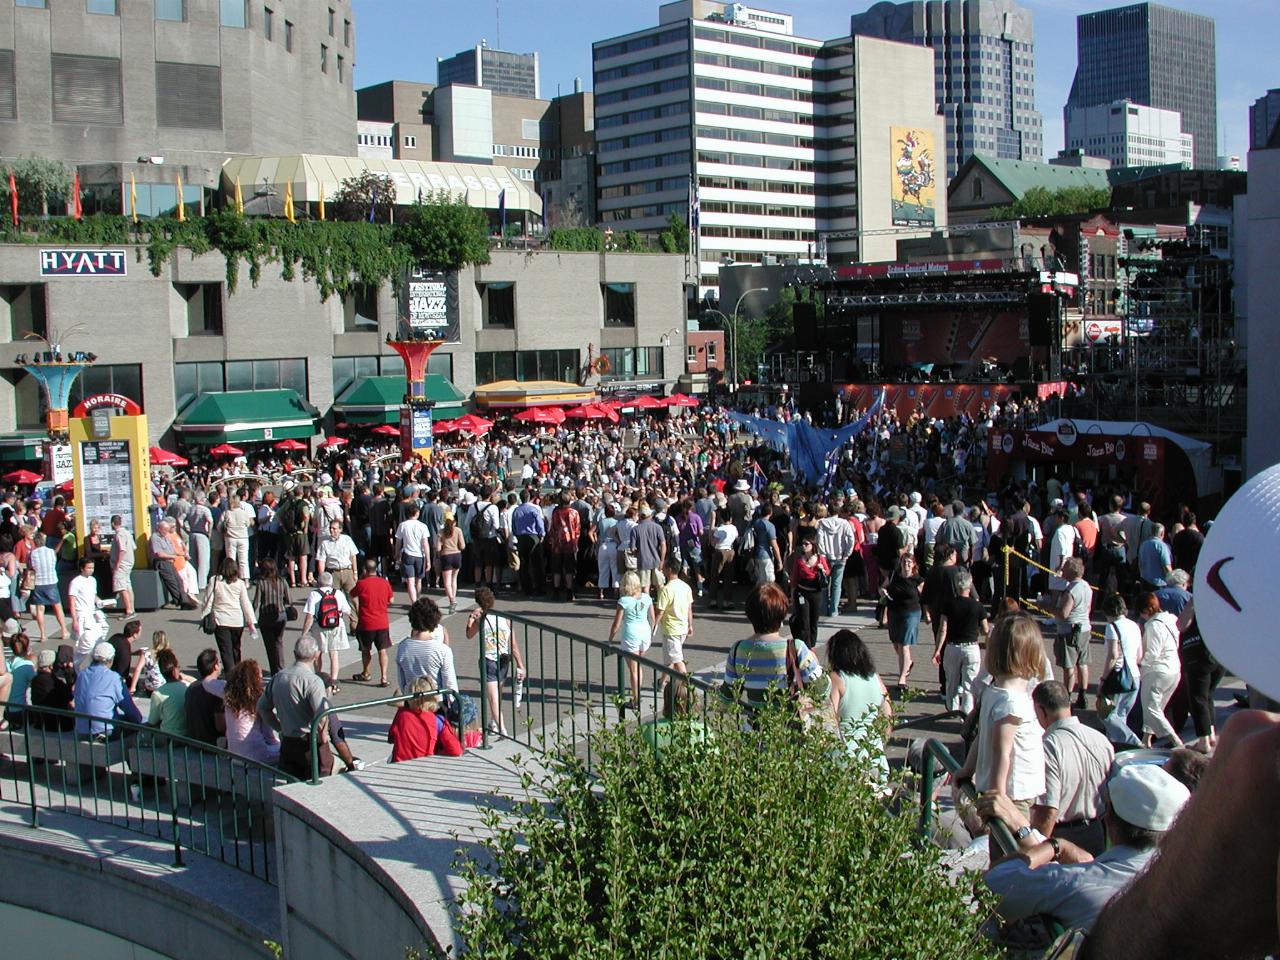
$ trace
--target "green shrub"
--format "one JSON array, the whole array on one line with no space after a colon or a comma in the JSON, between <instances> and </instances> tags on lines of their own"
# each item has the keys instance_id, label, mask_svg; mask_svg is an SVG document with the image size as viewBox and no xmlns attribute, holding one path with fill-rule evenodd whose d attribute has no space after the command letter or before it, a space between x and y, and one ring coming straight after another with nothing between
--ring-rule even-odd
<instances>
[{"instance_id":1,"label":"green shrub","mask_svg":"<svg viewBox=\"0 0 1280 960\"><path fill-rule=\"evenodd\" d=\"M531 960L550 958L670 958L674 960L780 960L845 957L974 960L997 955L976 931L989 910L989 898L969 882L952 882L940 868L940 850L918 840L911 809L897 811L822 732L797 733L779 713L770 713L749 733L730 714L712 717L709 742L683 734L657 756L635 731L617 725L596 737L595 779L573 758L560 758L543 774L525 773L526 797L507 815L489 811L485 856L460 864L469 885L456 907L459 930L469 956Z\"/></svg>"}]
</instances>

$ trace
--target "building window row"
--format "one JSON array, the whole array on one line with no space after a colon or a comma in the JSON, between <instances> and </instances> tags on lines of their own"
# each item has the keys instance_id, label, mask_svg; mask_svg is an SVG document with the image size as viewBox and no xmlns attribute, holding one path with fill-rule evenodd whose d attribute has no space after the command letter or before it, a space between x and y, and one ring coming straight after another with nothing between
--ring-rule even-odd
<instances>
[{"instance_id":1,"label":"building window row","mask_svg":"<svg viewBox=\"0 0 1280 960\"><path fill-rule=\"evenodd\" d=\"M688 151L679 151L669 154L636 158L629 160L599 165L599 176L615 175L628 172L649 169L664 166L685 165L689 163L690 156Z\"/></svg>"},{"instance_id":2,"label":"building window row","mask_svg":"<svg viewBox=\"0 0 1280 960\"><path fill-rule=\"evenodd\" d=\"M309 396L306 358L291 359L243 360L220 362L175 363L174 368L176 407L180 412L194 397L210 392L280 389L292 389L305 399Z\"/></svg>"},{"instance_id":3,"label":"building window row","mask_svg":"<svg viewBox=\"0 0 1280 960\"><path fill-rule=\"evenodd\" d=\"M681 126L662 130L650 131L629 136L600 141L598 145L598 152L608 152L663 142L689 139L688 126Z\"/></svg>"},{"instance_id":4,"label":"building window row","mask_svg":"<svg viewBox=\"0 0 1280 960\"><path fill-rule=\"evenodd\" d=\"M599 61L654 47L682 41L687 38L687 33L684 27L670 30L649 34L601 47L597 47L594 51L594 60Z\"/></svg>"},{"instance_id":5,"label":"building window row","mask_svg":"<svg viewBox=\"0 0 1280 960\"><path fill-rule=\"evenodd\" d=\"M718 139L744 143L749 143L805 149L814 149L814 139L785 134L769 133L747 129L699 126L696 131L698 138Z\"/></svg>"},{"instance_id":6,"label":"building window row","mask_svg":"<svg viewBox=\"0 0 1280 960\"><path fill-rule=\"evenodd\" d=\"M657 217L666 217L673 213L683 217L687 214L688 208L687 201L682 200L658 204L600 211L600 219L604 222L614 222Z\"/></svg>"},{"instance_id":7,"label":"building window row","mask_svg":"<svg viewBox=\"0 0 1280 960\"><path fill-rule=\"evenodd\" d=\"M696 104L696 112L701 113L772 122L796 124L810 126L816 124L813 114L804 114L791 111L736 104L699 100Z\"/></svg>"},{"instance_id":8,"label":"building window row","mask_svg":"<svg viewBox=\"0 0 1280 960\"><path fill-rule=\"evenodd\" d=\"M805 56L819 56L821 48L802 44L774 36L752 33L740 33L698 25L695 29L695 38L698 39L768 50L775 52Z\"/></svg>"},{"instance_id":9,"label":"building window row","mask_svg":"<svg viewBox=\"0 0 1280 960\"><path fill-rule=\"evenodd\" d=\"M503 380L529 381L546 380L577 382L579 374L579 351L575 349L559 350L491 351L476 352L475 357L475 376L477 385Z\"/></svg>"},{"instance_id":10,"label":"building window row","mask_svg":"<svg viewBox=\"0 0 1280 960\"><path fill-rule=\"evenodd\" d=\"M656 347L645 347L604 348L599 352L608 359L610 372L605 379L630 379L645 377L664 378L664 349Z\"/></svg>"},{"instance_id":11,"label":"building window row","mask_svg":"<svg viewBox=\"0 0 1280 960\"><path fill-rule=\"evenodd\" d=\"M741 70L754 73L803 79L812 79L812 72L809 68L801 67L790 64L772 62L698 51L695 55L695 62L699 64Z\"/></svg>"},{"instance_id":12,"label":"building window row","mask_svg":"<svg viewBox=\"0 0 1280 960\"><path fill-rule=\"evenodd\" d=\"M390 135L359 133L357 139L360 146L382 146L389 147L393 146L393 137Z\"/></svg>"},{"instance_id":13,"label":"building window row","mask_svg":"<svg viewBox=\"0 0 1280 960\"><path fill-rule=\"evenodd\" d=\"M658 95L664 93L688 90L688 77L680 76L661 81L595 95L595 103L597 107Z\"/></svg>"},{"instance_id":14,"label":"building window row","mask_svg":"<svg viewBox=\"0 0 1280 960\"><path fill-rule=\"evenodd\" d=\"M721 176L705 176L699 175L699 187L792 194L811 195L816 192L814 184L783 182ZM707 209L707 201L703 201L703 210Z\"/></svg>"},{"instance_id":15,"label":"building window row","mask_svg":"<svg viewBox=\"0 0 1280 960\"><path fill-rule=\"evenodd\" d=\"M698 76L695 83L698 88L749 96L760 96L776 99L806 102L818 102L818 97L812 91L787 88L740 81L732 81L714 77ZM835 94L837 98L845 95Z\"/></svg>"},{"instance_id":16,"label":"building window row","mask_svg":"<svg viewBox=\"0 0 1280 960\"><path fill-rule=\"evenodd\" d=\"M597 118L596 123L597 130L643 122L664 117L687 114L689 110L689 105L687 101L680 101L675 103L668 104Z\"/></svg>"},{"instance_id":17,"label":"building window row","mask_svg":"<svg viewBox=\"0 0 1280 960\"><path fill-rule=\"evenodd\" d=\"M528 159L542 159L548 152L539 147L531 147L520 145L493 144L493 156L501 156Z\"/></svg>"},{"instance_id":18,"label":"building window row","mask_svg":"<svg viewBox=\"0 0 1280 960\"><path fill-rule=\"evenodd\" d=\"M714 152L700 150L697 155L699 164L722 164L743 167L751 167L790 171L810 172L821 166L809 160L781 157L769 157L745 154Z\"/></svg>"},{"instance_id":19,"label":"building window row","mask_svg":"<svg viewBox=\"0 0 1280 960\"><path fill-rule=\"evenodd\" d=\"M613 199L659 192L678 190L688 191L689 187L689 180L684 177L676 177L657 180L643 181L600 188L599 194L600 199Z\"/></svg>"},{"instance_id":20,"label":"building window row","mask_svg":"<svg viewBox=\"0 0 1280 960\"><path fill-rule=\"evenodd\" d=\"M616 67L596 71L594 81L597 86L609 81L661 70L688 65L689 57L687 51L643 61L639 61Z\"/></svg>"}]
</instances>

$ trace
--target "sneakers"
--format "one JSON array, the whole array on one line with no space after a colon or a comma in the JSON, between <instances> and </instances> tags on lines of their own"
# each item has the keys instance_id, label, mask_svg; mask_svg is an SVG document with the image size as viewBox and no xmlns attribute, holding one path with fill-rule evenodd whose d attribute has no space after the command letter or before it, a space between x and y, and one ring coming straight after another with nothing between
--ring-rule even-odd
<instances>
[{"instance_id":1,"label":"sneakers","mask_svg":"<svg viewBox=\"0 0 1280 960\"><path fill-rule=\"evenodd\" d=\"M364 770L367 766L366 762L361 759L353 757L352 762L348 770L352 772Z\"/></svg>"}]
</instances>

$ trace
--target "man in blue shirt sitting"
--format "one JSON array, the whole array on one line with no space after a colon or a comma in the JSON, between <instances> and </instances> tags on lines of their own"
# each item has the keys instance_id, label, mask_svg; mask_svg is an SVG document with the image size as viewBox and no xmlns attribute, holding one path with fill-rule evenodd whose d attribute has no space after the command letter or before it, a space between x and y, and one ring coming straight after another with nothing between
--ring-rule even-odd
<instances>
[{"instance_id":1,"label":"man in blue shirt sitting","mask_svg":"<svg viewBox=\"0 0 1280 960\"><path fill-rule=\"evenodd\" d=\"M139 724L143 719L120 675L111 669L116 649L109 643L103 642L94 646L91 665L77 678L74 689L73 709L76 713L89 715L75 718L75 731L78 737L103 742L118 732L109 721L120 718Z\"/></svg>"}]
</instances>

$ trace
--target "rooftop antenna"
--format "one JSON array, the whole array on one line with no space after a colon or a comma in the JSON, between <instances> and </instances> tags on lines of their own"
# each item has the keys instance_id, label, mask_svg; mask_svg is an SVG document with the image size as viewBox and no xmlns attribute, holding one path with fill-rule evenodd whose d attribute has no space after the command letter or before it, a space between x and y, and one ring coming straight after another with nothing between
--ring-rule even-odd
<instances>
[{"instance_id":1,"label":"rooftop antenna","mask_svg":"<svg viewBox=\"0 0 1280 960\"><path fill-rule=\"evenodd\" d=\"M495 0L496 22L496 45L497 49L501 49L501 0Z\"/></svg>"}]
</instances>

